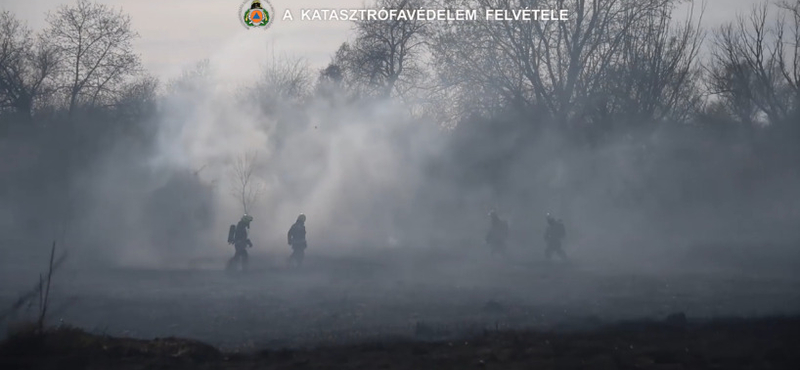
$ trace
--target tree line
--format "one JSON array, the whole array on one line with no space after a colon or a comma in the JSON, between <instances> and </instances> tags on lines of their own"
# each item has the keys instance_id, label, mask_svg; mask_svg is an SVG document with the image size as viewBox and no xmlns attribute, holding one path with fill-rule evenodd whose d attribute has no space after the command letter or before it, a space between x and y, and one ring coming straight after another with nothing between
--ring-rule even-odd
<instances>
[{"instance_id":1,"label":"tree line","mask_svg":"<svg viewBox=\"0 0 800 370\"><path fill-rule=\"evenodd\" d=\"M530 118L528 125L551 125L587 139L615 129L658 122L695 123L702 119L726 120L750 134L758 127L787 125L797 110L800 64L800 1L764 2L717 29L702 29L702 10L688 14L685 20L675 20L676 9L684 0L538 0L499 1L485 0L378 0L377 8L516 8L533 7L571 10L569 22L496 22L481 20L466 22L436 22L409 20L356 22L354 39L342 45L313 83L276 81L297 95L313 85L357 98L396 97L445 123L454 124L472 117L486 117L509 112ZM5 127L13 122L34 126L33 118L57 114L74 115L77 111L92 109L119 109L136 101L155 98L157 81L145 73L131 43L137 36L129 16L105 5L82 0L46 14L49 27L35 34L7 10L0 15L0 109Z\"/></svg>"},{"instance_id":2,"label":"tree line","mask_svg":"<svg viewBox=\"0 0 800 370\"><path fill-rule=\"evenodd\" d=\"M377 2L380 7L414 9L426 6L461 8L545 8L570 10L569 22L494 22L479 19L473 22L365 21L356 23L356 39L342 46L322 77L341 83L361 94L399 97L417 102L422 95L429 111L441 114L440 120L456 123L472 116L487 117L503 112L530 118L526 125L552 125L578 138L591 139L616 130L662 122L699 124L712 119L726 121L752 136L755 127L789 125L798 109L798 78L800 74L800 1L764 2L717 29L702 29L703 11L692 4L685 20L676 20L676 9L687 1L665 0L628 1L549 0L535 1L447 0L443 1L389 0Z\"/></svg>"}]
</instances>

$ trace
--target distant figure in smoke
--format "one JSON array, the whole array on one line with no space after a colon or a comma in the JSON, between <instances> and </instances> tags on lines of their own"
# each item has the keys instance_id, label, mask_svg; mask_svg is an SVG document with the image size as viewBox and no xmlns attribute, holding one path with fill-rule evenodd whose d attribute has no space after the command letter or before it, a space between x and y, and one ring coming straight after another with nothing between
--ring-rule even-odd
<instances>
[{"instance_id":1,"label":"distant figure in smoke","mask_svg":"<svg viewBox=\"0 0 800 370\"><path fill-rule=\"evenodd\" d=\"M490 227L486 237L486 242L490 247L492 254L501 254L505 253L506 245L506 241L508 233L508 223L504 220L500 219L496 211L492 210L489 214L490 218Z\"/></svg>"},{"instance_id":2,"label":"distant figure in smoke","mask_svg":"<svg viewBox=\"0 0 800 370\"><path fill-rule=\"evenodd\" d=\"M227 268L229 271L237 269L237 264L241 264L241 268L243 271L247 269L248 257L247 248L254 246L248 237L248 230L253 217L249 215L245 214L235 226L231 224L231 229L229 233L228 243L234 245L235 249L235 255L228 261Z\"/></svg>"},{"instance_id":3,"label":"distant figure in smoke","mask_svg":"<svg viewBox=\"0 0 800 370\"><path fill-rule=\"evenodd\" d=\"M548 225L547 226L544 237L547 246L545 252L547 259L551 259L553 253L559 254L557 255L564 260L568 259L562 248L562 242L566 235L565 227L563 221L559 219L555 219L549 212L546 216Z\"/></svg>"},{"instance_id":4,"label":"distant figure in smoke","mask_svg":"<svg viewBox=\"0 0 800 370\"><path fill-rule=\"evenodd\" d=\"M305 223L307 217L303 214L300 214L297 219L288 232L288 243L292 248L293 252L289 259L289 263L299 267L301 266L304 258L304 252L307 247Z\"/></svg>"}]
</instances>

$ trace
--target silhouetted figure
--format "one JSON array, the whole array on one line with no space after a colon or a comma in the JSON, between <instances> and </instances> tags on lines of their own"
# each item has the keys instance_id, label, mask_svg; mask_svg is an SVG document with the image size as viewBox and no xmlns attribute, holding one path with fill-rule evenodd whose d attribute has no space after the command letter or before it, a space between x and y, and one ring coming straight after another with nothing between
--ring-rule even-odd
<instances>
[{"instance_id":1,"label":"silhouetted figure","mask_svg":"<svg viewBox=\"0 0 800 370\"><path fill-rule=\"evenodd\" d=\"M305 223L307 217L303 214L300 214L295 222L291 227L287 235L288 243L292 247L293 252L289 259L289 263L298 267L301 266L304 258L304 252L307 247Z\"/></svg>"},{"instance_id":2,"label":"silhouetted figure","mask_svg":"<svg viewBox=\"0 0 800 370\"><path fill-rule=\"evenodd\" d=\"M235 254L229 261L227 265L227 270L235 270L240 263L242 271L247 270L248 258L247 248L254 246L248 237L248 230L250 227L250 223L253 219L252 216L245 214L237 224L235 227L232 238L229 238L229 243L234 245L235 249Z\"/></svg>"},{"instance_id":3,"label":"silhouetted figure","mask_svg":"<svg viewBox=\"0 0 800 370\"><path fill-rule=\"evenodd\" d=\"M558 254L560 258L566 260L567 257L562 247L562 242L566 235L565 227L563 221L559 219L557 221L549 212L546 217L548 224L545 233L544 238L546 242L546 248L545 252L547 259L551 259L553 253Z\"/></svg>"},{"instance_id":4,"label":"silhouetted figure","mask_svg":"<svg viewBox=\"0 0 800 370\"><path fill-rule=\"evenodd\" d=\"M489 213L490 219L490 227L486 237L486 242L489 246L492 254L501 254L505 253L506 247L506 243L508 232L508 223L504 220L500 219L496 212L494 210Z\"/></svg>"}]
</instances>

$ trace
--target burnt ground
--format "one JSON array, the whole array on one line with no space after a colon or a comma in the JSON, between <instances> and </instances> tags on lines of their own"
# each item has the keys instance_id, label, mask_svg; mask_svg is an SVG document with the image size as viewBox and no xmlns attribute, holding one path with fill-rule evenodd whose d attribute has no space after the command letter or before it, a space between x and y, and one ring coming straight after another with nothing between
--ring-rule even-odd
<instances>
[{"instance_id":1,"label":"burnt ground","mask_svg":"<svg viewBox=\"0 0 800 370\"><path fill-rule=\"evenodd\" d=\"M0 367L7 369L150 369L154 368L191 369L437 369L738 369L796 369L800 361L800 318L772 318L768 319L722 320L700 324L692 324L677 320L659 323L647 322L625 323L588 331L564 333L521 331L489 332L448 341L434 342L388 340L352 345L326 346L309 349L265 350L246 354L221 352L209 345L189 340L172 338L149 340L123 339L93 335L71 328L54 329L43 335L18 334L0 344Z\"/></svg>"},{"instance_id":2,"label":"burnt ground","mask_svg":"<svg viewBox=\"0 0 800 370\"><path fill-rule=\"evenodd\" d=\"M3 347L4 368L46 368L73 361L78 368L139 368L170 367L249 368L255 365L281 367L380 368L484 368L540 365L544 368L796 368L797 363L800 303L797 253L767 253L763 247L740 250L716 246L693 251L668 261L664 257L619 255L606 259L577 254L570 263L547 263L535 255L520 254L490 260L483 251L426 250L408 251L388 250L321 255L311 254L302 270L287 270L284 255L254 253L248 274L228 274L221 270L225 256L195 260L169 268L98 267L90 268L65 265L58 273L52 292L49 325L63 328L41 341L11 337ZM0 288L0 304L5 308L39 276L37 270L25 265L29 277L22 279L22 266L4 266ZM678 312L686 314L685 325L652 324ZM12 319L20 321L31 315L22 312Z\"/></svg>"}]
</instances>

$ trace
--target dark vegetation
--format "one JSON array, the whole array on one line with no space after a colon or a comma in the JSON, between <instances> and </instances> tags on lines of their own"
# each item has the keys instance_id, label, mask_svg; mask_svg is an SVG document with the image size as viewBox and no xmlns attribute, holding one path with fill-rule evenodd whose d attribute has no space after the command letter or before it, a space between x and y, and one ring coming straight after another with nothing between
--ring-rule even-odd
<instances>
[{"instance_id":1,"label":"dark vegetation","mask_svg":"<svg viewBox=\"0 0 800 370\"><path fill-rule=\"evenodd\" d=\"M457 340L440 342L385 340L363 344L328 346L312 349L282 349L260 351L255 353L225 353L200 342L174 338L161 338L149 341L93 335L78 329L67 327L52 328L40 336L21 331L0 344L0 365L8 369L41 369L54 368L99 369L110 368L127 369L164 368L184 369L243 369L247 368L302 369L306 368L357 369L371 368L378 369L528 369L532 367L546 369L793 369L800 359L800 322L795 318L731 319L692 324L679 316L660 322L634 322L618 324L595 330L569 333L496 331L492 330Z\"/></svg>"}]
</instances>

